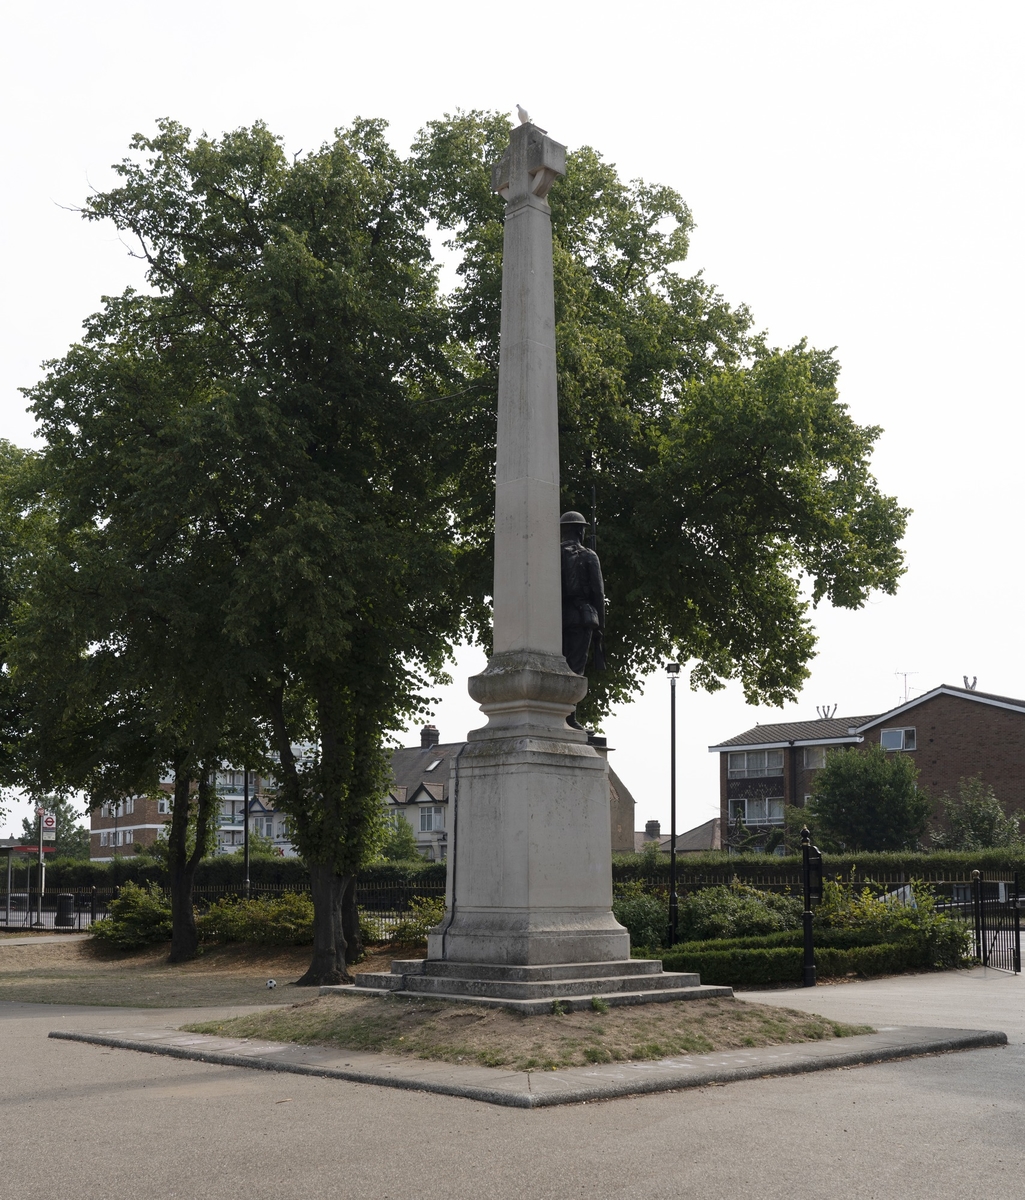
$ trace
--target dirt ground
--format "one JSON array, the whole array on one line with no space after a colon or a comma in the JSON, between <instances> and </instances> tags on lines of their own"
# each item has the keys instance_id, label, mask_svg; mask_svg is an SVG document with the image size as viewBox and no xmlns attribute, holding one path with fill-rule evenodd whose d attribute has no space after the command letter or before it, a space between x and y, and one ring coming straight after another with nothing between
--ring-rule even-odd
<instances>
[{"instance_id":1,"label":"dirt ground","mask_svg":"<svg viewBox=\"0 0 1025 1200\"><path fill-rule=\"evenodd\" d=\"M731 999L684 1001L556 1015L523 1016L506 1011L428 999L409 1001L395 998L324 996L262 1014L186 1027L191 1030L304 1044L321 1044L349 1050L377 1050L425 1058L531 1070L616 1061L650 1059L693 1053L817 1040L871 1031L868 1027L847 1025L810 1014Z\"/></svg>"},{"instance_id":2,"label":"dirt ground","mask_svg":"<svg viewBox=\"0 0 1025 1200\"><path fill-rule=\"evenodd\" d=\"M142 1007L185 1007L240 1004L279 1004L311 993L291 985L309 966L310 947L257 947L242 945L209 947L193 962L172 966L166 963L168 945L158 946L131 953L118 952L81 940L17 945L10 939L0 939L0 1000ZM277 987L271 991L266 985L269 978L276 979ZM370 969L385 969L378 958Z\"/></svg>"}]
</instances>

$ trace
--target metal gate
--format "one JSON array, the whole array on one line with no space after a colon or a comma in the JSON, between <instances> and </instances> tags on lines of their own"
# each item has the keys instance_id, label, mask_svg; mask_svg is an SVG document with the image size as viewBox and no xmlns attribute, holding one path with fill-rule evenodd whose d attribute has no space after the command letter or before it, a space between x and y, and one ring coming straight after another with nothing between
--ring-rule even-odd
<instances>
[{"instance_id":1,"label":"metal gate","mask_svg":"<svg viewBox=\"0 0 1025 1200\"><path fill-rule=\"evenodd\" d=\"M985 879L986 872L972 871L972 904L975 950L975 956L986 966L1013 973L1021 973L1021 957L1019 920L1018 877L1017 872L1011 880Z\"/></svg>"}]
</instances>

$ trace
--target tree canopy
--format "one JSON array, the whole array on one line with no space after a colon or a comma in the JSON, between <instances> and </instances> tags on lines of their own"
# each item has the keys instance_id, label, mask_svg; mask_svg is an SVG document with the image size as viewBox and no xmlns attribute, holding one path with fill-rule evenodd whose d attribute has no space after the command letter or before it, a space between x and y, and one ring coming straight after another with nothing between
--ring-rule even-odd
<instances>
[{"instance_id":1,"label":"tree canopy","mask_svg":"<svg viewBox=\"0 0 1025 1200\"><path fill-rule=\"evenodd\" d=\"M876 743L854 750L835 750L828 753L825 767L817 773L806 815L818 843L823 849L841 852L914 850L918 848L933 806L929 797L917 788L918 770L910 756L899 752L886 752Z\"/></svg>"},{"instance_id":2,"label":"tree canopy","mask_svg":"<svg viewBox=\"0 0 1025 1200\"><path fill-rule=\"evenodd\" d=\"M317 914L311 984L345 977L346 933L356 934L352 879L381 843L380 798L387 783L387 732L425 709L454 643L469 636L488 646L503 201L491 192L489 170L508 140L504 117L470 112L427 124L406 158L388 146L383 121L357 120L316 151L294 158L262 123L211 140L166 119L152 137L136 135L115 187L88 200L84 216L113 223L144 261L149 290L108 297L71 350L28 393L47 447L33 464L37 513L46 513L46 543L11 615L22 777L41 787L85 787L93 801L149 789L171 767L177 782L168 856L180 874L175 928L188 952L189 812L211 819L216 763L271 753L295 844L310 866ZM586 146L570 155L567 176L552 192L564 508L585 508L593 485L601 514L599 545L608 589L608 670L592 679L585 713L593 720L632 694L653 662L672 655L693 662L693 683L712 689L739 677L749 699L777 702L797 694L815 643L807 607L823 599L849 607L897 586L905 511L878 490L867 465L878 430L858 426L838 400L836 359L804 344L778 350L752 331L751 315L682 267L693 222L674 190L620 179L615 168ZM447 233L459 258L459 287L442 297L430 240L432 223Z\"/></svg>"},{"instance_id":3,"label":"tree canopy","mask_svg":"<svg viewBox=\"0 0 1025 1200\"><path fill-rule=\"evenodd\" d=\"M993 788L977 776L961 779L955 796L944 793L940 798L947 828L932 833L933 840L940 848L963 851L1018 846L1023 842L1019 818L1006 813Z\"/></svg>"},{"instance_id":4,"label":"tree canopy","mask_svg":"<svg viewBox=\"0 0 1025 1200\"><path fill-rule=\"evenodd\" d=\"M653 664L673 657L692 662L692 683L712 690L737 677L750 702L783 703L799 692L816 644L807 609L820 601L858 608L875 589L893 593L903 569L899 547L908 512L879 491L868 466L879 428L858 426L837 396L838 364L832 353L800 344L779 350L754 331L747 307L730 305L700 274L688 277L683 269L693 223L689 210L675 190L638 181L626 184L595 150L585 146L567 156L567 175L550 192L554 241L563 509L587 509L593 485L600 512L598 538L608 601L606 672L593 676L580 712L595 720L634 692ZM485 595L490 586L494 400L497 376L503 201L490 190L489 166L500 156L508 137L504 117L474 112L428 123L412 151L424 204L460 257L460 284L449 300L467 391L460 404L467 443L456 510L462 532L478 552L476 590Z\"/></svg>"}]
</instances>

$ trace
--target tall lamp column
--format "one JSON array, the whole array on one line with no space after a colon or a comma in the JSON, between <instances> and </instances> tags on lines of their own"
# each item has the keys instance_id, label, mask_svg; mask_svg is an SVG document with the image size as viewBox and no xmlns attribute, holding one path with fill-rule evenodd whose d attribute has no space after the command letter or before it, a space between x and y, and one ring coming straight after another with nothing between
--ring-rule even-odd
<instances>
[{"instance_id":1,"label":"tall lamp column","mask_svg":"<svg viewBox=\"0 0 1025 1200\"><path fill-rule=\"evenodd\" d=\"M677 830L676 811L676 687L681 665L675 661L665 666L671 687L670 774L670 857L669 942L670 946L675 945L678 939L678 898L676 876Z\"/></svg>"},{"instance_id":2,"label":"tall lamp column","mask_svg":"<svg viewBox=\"0 0 1025 1200\"><path fill-rule=\"evenodd\" d=\"M244 890L244 898L249 901L251 892L250 871L250 833L249 829L250 813L249 782L248 767L244 765L243 778L243 824Z\"/></svg>"}]
</instances>

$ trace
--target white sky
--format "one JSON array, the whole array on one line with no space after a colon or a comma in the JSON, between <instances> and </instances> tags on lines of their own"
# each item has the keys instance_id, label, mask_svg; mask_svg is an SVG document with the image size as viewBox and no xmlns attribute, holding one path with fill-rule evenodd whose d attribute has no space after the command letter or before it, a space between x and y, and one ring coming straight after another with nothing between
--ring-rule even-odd
<instances>
[{"instance_id":1,"label":"white sky","mask_svg":"<svg viewBox=\"0 0 1025 1200\"><path fill-rule=\"evenodd\" d=\"M10 8L0 27L0 99L6 116L1 261L0 436L29 446L33 429L16 388L38 379L42 360L62 355L100 299L140 277L112 229L87 224L67 208L108 184L131 135L165 114L214 135L262 117L293 152L315 147L356 115L385 117L401 150L423 122L460 107L513 108L518 101L560 142L594 145L626 175L668 184L682 192L698 221L690 260L734 302L745 301L777 345L800 339L838 348L843 398L858 421L884 426L874 466L883 487L915 510L907 537L908 573L897 598L880 598L858 613L819 611L820 650L801 701L785 711L747 708L737 688L709 696L679 688L680 829L717 812L717 767L705 747L759 722L815 716L816 704L840 704L839 715L883 711L901 699L905 670L912 693L977 674L981 689L1023 696L1018 502L1023 436L1020 343L1022 256L1022 7L1008 2L785 3L772 0L674 0L619 6L558 2L518 9L444 0L379 4L182 0L173 6L55 1ZM668 684L658 672L640 700L607 722L613 763L638 799L637 819L668 818ZM468 652L435 714L444 740L457 740L482 719L465 692L465 676L484 663Z\"/></svg>"}]
</instances>

